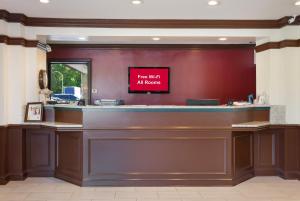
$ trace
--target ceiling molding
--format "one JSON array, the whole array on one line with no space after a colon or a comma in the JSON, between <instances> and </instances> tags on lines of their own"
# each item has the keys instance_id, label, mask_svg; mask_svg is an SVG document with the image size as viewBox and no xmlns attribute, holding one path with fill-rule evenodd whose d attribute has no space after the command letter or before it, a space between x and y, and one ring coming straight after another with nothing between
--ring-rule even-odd
<instances>
[{"instance_id":1,"label":"ceiling molding","mask_svg":"<svg viewBox=\"0 0 300 201\"><path fill-rule=\"evenodd\" d=\"M255 48L255 44L48 44L50 45L52 49L59 48L75 48L96 49L114 49L135 48L151 48L170 49L208 49L213 48L213 49L217 48L222 49L245 48Z\"/></svg>"},{"instance_id":2,"label":"ceiling molding","mask_svg":"<svg viewBox=\"0 0 300 201\"><path fill-rule=\"evenodd\" d=\"M280 49L288 47L300 47L300 39L296 40L285 40L277 42L269 42L255 47L255 49L257 53L272 49Z\"/></svg>"},{"instance_id":3,"label":"ceiling molding","mask_svg":"<svg viewBox=\"0 0 300 201\"><path fill-rule=\"evenodd\" d=\"M15 37L11 37L4 35L0 35L0 43L4 43L8 45L20 45L26 47L37 47L38 43L38 41L36 40L28 40L23 38Z\"/></svg>"},{"instance_id":4,"label":"ceiling molding","mask_svg":"<svg viewBox=\"0 0 300 201\"><path fill-rule=\"evenodd\" d=\"M224 29L228 28L239 29L272 29L281 28L285 26L289 25L288 21L291 17L287 16L277 20L190 20L156 19L89 19L83 19L61 18L49 18L29 17L23 14L15 13L11 13L5 10L0 10L0 18L8 22L17 22L22 24L26 26L47 27L78 27L101 28L217 28ZM294 23L290 25L300 25L300 17L298 16Z\"/></svg>"}]
</instances>

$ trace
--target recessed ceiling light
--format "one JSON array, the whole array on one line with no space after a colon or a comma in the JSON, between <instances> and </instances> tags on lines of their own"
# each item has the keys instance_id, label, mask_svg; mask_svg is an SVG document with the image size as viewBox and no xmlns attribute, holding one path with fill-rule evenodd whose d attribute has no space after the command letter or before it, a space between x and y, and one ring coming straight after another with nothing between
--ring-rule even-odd
<instances>
[{"instance_id":1,"label":"recessed ceiling light","mask_svg":"<svg viewBox=\"0 0 300 201\"><path fill-rule=\"evenodd\" d=\"M222 37L218 39L221 41L226 41L228 39L226 37Z\"/></svg>"},{"instance_id":2,"label":"recessed ceiling light","mask_svg":"<svg viewBox=\"0 0 300 201\"><path fill-rule=\"evenodd\" d=\"M139 5L143 3L143 1L141 0L133 0L130 2L134 5Z\"/></svg>"},{"instance_id":3,"label":"recessed ceiling light","mask_svg":"<svg viewBox=\"0 0 300 201\"><path fill-rule=\"evenodd\" d=\"M153 37L152 40L157 41L161 40L160 39L159 37Z\"/></svg>"},{"instance_id":4,"label":"recessed ceiling light","mask_svg":"<svg viewBox=\"0 0 300 201\"><path fill-rule=\"evenodd\" d=\"M297 1L293 4L296 6L300 6L300 1Z\"/></svg>"},{"instance_id":5,"label":"recessed ceiling light","mask_svg":"<svg viewBox=\"0 0 300 201\"><path fill-rule=\"evenodd\" d=\"M87 38L85 37L78 37L78 39L82 41L87 40Z\"/></svg>"},{"instance_id":6,"label":"recessed ceiling light","mask_svg":"<svg viewBox=\"0 0 300 201\"><path fill-rule=\"evenodd\" d=\"M40 2L46 4L50 2L50 0L40 0Z\"/></svg>"},{"instance_id":7,"label":"recessed ceiling light","mask_svg":"<svg viewBox=\"0 0 300 201\"><path fill-rule=\"evenodd\" d=\"M208 0L208 5L210 6L214 6L219 5L219 1L214 0L210 0L209 2Z\"/></svg>"}]
</instances>

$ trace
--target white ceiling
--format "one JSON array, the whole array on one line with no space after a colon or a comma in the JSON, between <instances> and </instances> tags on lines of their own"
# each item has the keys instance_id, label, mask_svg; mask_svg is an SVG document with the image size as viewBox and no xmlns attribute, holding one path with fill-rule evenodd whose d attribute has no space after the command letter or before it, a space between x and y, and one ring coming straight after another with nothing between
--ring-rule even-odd
<instances>
[{"instance_id":1,"label":"white ceiling","mask_svg":"<svg viewBox=\"0 0 300 201\"><path fill-rule=\"evenodd\" d=\"M171 36L165 37L159 37L162 39L159 41L152 41L151 37L143 36L144 37L136 36L132 37L124 36L94 36L87 37L85 41L79 41L78 38L80 37L72 36L40 36L40 39L46 37L46 42L50 44L251 44L255 43L256 39L255 37L228 37L228 41L219 41L217 37L169 37Z\"/></svg>"},{"instance_id":2,"label":"white ceiling","mask_svg":"<svg viewBox=\"0 0 300 201\"><path fill-rule=\"evenodd\" d=\"M23 13L31 17L44 17L67 18L84 18L107 19L278 19L284 16L296 15L300 14L300 6L294 6L295 0L220 0L221 4L214 7L207 6L207 0L144 0L144 4L136 6L132 5L130 0L49 0L52 2L48 4L42 4L37 0L0 0L0 9L5 9L11 12Z\"/></svg>"}]
</instances>

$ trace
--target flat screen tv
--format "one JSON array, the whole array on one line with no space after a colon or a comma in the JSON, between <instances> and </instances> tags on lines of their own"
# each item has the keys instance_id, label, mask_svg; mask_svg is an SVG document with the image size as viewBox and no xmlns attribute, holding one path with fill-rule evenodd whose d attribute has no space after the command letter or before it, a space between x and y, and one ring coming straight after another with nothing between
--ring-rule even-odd
<instances>
[{"instance_id":1,"label":"flat screen tv","mask_svg":"<svg viewBox=\"0 0 300 201\"><path fill-rule=\"evenodd\" d=\"M128 70L128 92L131 93L169 93L170 91L170 68L168 67L129 67Z\"/></svg>"}]
</instances>

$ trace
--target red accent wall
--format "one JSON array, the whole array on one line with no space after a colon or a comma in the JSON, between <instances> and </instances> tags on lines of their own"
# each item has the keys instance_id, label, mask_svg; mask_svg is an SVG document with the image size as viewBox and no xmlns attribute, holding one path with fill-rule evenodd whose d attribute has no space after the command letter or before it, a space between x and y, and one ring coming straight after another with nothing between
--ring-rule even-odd
<instances>
[{"instance_id":1,"label":"red accent wall","mask_svg":"<svg viewBox=\"0 0 300 201\"><path fill-rule=\"evenodd\" d=\"M120 99L124 99L126 104L139 104L160 105L169 104L184 105L187 98L200 99L220 99L222 103L226 103L229 99L240 100L247 100L247 95L256 92L256 70L254 62L254 49L250 47L217 48L195 49L184 48L180 49L140 48L128 48L108 49L102 48L56 47L48 54L48 58L58 58L69 59L79 58L92 59L92 88L98 89L98 94L92 94L92 100L103 98ZM153 67L160 66L170 66L170 94L128 94L128 66L149 66Z\"/></svg>"}]
</instances>

